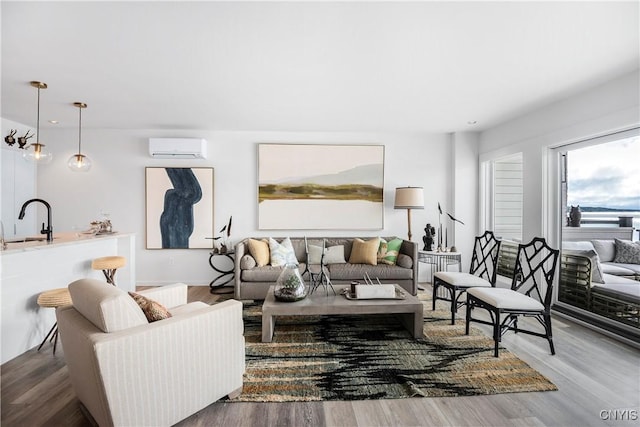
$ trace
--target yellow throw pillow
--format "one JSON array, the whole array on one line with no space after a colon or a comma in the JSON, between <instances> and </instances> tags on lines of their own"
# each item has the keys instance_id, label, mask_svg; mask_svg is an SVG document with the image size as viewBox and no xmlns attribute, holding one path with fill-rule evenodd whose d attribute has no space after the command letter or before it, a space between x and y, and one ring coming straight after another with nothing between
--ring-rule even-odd
<instances>
[{"instance_id":1,"label":"yellow throw pillow","mask_svg":"<svg viewBox=\"0 0 640 427\"><path fill-rule=\"evenodd\" d=\"M349 263L358 264L362 264L377 265L377 254L380 243L380 239L377 237L367 241L358 238L354 239L349 261Z\"/></svg>"},{"instance_id":2,"label":"yellow throw pillow","mask_svg":"<svg viewBox=\"0 0 640 427\"><path fill-rule=\"evenodd\" d=\"M249 251L255 260L258 267L260 267L268 265L270 261L270 253L269 248L268 241L264 239L262 240L249 239L248 242Z\"/></svg>"}]
</instances>

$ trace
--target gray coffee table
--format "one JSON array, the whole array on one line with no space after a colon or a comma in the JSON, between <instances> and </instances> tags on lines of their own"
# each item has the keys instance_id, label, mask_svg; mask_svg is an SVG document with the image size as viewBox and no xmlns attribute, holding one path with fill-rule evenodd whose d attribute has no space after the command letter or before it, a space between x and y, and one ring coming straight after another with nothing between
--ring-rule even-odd
<instances>
[{"instance_id":1,"label":"gray coffee table","mask_svg":"<svg viewBox=\"0 0 640 427\"><path fill-rule=\"evenodd\" d=\"M302 316L342 314L347 315L390 314L397 314L403 324L412 334L414 338L421 338L423 334L423 304L414 296L405 291L406 298L401 300L384 300L380 299L362 300L349 300L342 295L327 295L319 290L301 301L293 302L285 302L277 301L274 296L274 286L271 286L264 301L262 308L262 342L271 342L273 337L275 322L275 316Z\"/></svg>"}]
</instances>

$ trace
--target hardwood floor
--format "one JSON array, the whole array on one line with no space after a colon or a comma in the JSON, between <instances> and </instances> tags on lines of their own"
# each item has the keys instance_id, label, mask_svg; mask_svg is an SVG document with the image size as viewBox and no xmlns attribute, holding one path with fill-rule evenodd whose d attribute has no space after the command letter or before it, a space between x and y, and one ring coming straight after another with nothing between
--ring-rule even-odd
<instances>
[{"instance_id":1,"label":"hardwood floor","mask_svg":"<svg viewBox=\"0 0 640 427\"><path fill-rule=\"evenodd\" d=\"M603 426L631 426L640 424L640 351L562 318L554 317L553 326L557 354L551 357L546 340L523 335L507 334L504 339L504 345L556 384L560 390L554 392L520 393L485 396L446 398L422 398L344 402L339 401L299 403L233 403L217 402L181 422L178 426ZM62 348L54 357L48 344L39 353L33 349L1 366L1 426L90 426L82 413L68 378ZM209 294L209 287L189 287L189 301L217 302L222 297Z\"/></svg>"}]
</instances>

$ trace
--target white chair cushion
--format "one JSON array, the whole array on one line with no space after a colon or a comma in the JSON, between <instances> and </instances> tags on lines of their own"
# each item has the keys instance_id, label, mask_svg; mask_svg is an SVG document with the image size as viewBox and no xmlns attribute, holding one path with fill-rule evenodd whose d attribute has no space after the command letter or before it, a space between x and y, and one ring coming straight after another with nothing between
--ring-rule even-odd
<instances>
[{"instance_id":1,"label":"white chair cushion","mask_svg":"<svg viewBox=\"0 0 640 427\"><path fill-rule=\"evenodd\" d=\"M469 273L455 272L437 272L434 276L447 283L454 286L459 287L491 287L491 283L484 279Z\"/></svg>"},{"instance_id":2,"label":"white chair cushion","mask_svg":"<svg viewBox=\"0 0 640 427\"><path fill-rule=\"evenodd\" d=\"M467 293L497 308L503 309L520 310L544 310L544 305L535 299L516 291L510 289L498 288L472 288L467 291Z\"/></svg>"},{"instance_id":3,"label":"white chair cushion","mask_svg":"<svg viewBox=\"0 0 640 427\"><path fill-rule=\"evenodd\" d=\"M100 280L87 278L75 281L68 286L74 308L98 328L104 332L114 332L148 323L144 313L131 296L121 289Z\"/></svg>"}]
</instances>

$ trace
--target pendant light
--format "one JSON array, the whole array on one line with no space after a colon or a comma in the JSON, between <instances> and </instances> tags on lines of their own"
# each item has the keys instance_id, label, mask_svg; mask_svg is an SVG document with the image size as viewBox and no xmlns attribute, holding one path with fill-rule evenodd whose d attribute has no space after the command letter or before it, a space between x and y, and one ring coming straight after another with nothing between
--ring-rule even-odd
<instances>
[{"instance_id":1,"label":"pendant light","mask_svg":"<svg viewBox=\"0 0 640 427\"><path fill-rule=\"evenodd\" d=\"M36 81L31 81L30 85L37 88L38 91L37 106L36 142L28 146L23 153L23 157L25 160L43 164L50 163L53 157L52 153L48 152L43 149L44 145L40 143L39 136L40 105L40 89L47 89L47 85L48 84Z\"/></svg>"},{"instance_id":2,"label":"pendant light","mask_svg":"<svg viewBox=\"0 0 640 427\"><path fill-rule=\"evenodd\" d=\"M73 105L79 109L79 121L78 144L78 153L71 156L68 161L68 166L72 171L79 172L87 172L91 168L92 164L90 159L86 156L81 153L81 140L82 118L82 109L86 108L87 104L79 102L74 102Z\"/></svg>"}]
</instances>

